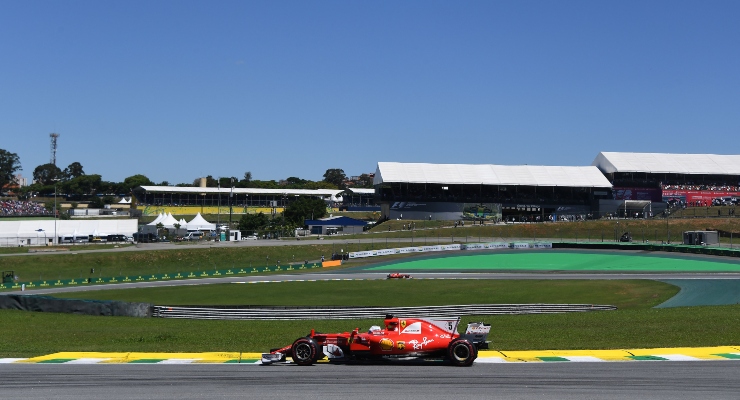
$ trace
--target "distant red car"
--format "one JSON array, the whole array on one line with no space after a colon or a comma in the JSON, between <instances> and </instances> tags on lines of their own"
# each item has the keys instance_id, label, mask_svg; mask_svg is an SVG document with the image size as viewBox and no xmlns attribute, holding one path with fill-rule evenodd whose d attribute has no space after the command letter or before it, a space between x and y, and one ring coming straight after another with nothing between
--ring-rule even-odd
<instances>
[{"instance_id":1,"label":"distant red car","mask_svg":"<svg viewBox=\"0 0 740 400\"><path fill-rule=\"evenodd\" d=\"M487 336L490 331L490 325L480 322L468 324L464 335L456 332L461 318L442 319L420 318L400 318L389 315L384 319L385 329L375 325L361 334L358 327L351 332L337 333L318 333L313 330L308 336L299 338L290 345L262 354L262 364L268 364L285 361L289 355L297 365L310 365L325 357L331 362L349 362L355 360L371 360L421 358L434 358L447 360L455 366L471 366L478 355L478 350L488 348Z\"/></svg>"},{"instance_id":2,"label":"distant red car","mask_svg":"<svg viewBox=\"0 0 740 400\"><path fill-rule=\"evenodd\" d=\"M387 279L410 279L413 277L412 276L408 274L394 273L390 273L387 275Z\"/></svg>"}]
</instances>

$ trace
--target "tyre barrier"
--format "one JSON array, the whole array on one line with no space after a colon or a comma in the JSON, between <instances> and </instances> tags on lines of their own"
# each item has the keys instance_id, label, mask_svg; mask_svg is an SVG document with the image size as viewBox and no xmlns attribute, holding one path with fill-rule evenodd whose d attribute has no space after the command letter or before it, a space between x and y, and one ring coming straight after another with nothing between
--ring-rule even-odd
<instances>
[{"instance_id":1,"label":"tyre barrier","mask_svg":"<svg viewBox=\"0 0 740 400\"><path fill-rule=\"evenodd\" d=\"M383 318L388 314L410 317L446 318L469 315L511 315L603 311L617 310L617 306L609 305L577 304L477 304L475 305L460 305L413 307L328 307L296 308L280 307L237 308L154 306L152 316L162 318L201 319L210 320L308 320L331 319L368 319Z\"/></svg>"}]
</instances>

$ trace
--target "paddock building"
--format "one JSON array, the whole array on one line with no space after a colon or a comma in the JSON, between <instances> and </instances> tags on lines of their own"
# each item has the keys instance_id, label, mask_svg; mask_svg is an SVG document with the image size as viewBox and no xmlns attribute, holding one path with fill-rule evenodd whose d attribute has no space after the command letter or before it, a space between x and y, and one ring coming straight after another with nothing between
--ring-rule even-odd
<instances>
[{"instance_id":1,"label":"paddock building","mask_svg":"<svg viewBox=\"0 0 740 400\"><path fill-rule=\"evenodd\" d=\"M63 220L45 219L31 219L23 220L0 221L0 247L37 246L49 246L57 244L68 244L94 242L105 242L109 236L131 236L138 230L138 220L134 219Z\"/></svg>"}]
</instances>

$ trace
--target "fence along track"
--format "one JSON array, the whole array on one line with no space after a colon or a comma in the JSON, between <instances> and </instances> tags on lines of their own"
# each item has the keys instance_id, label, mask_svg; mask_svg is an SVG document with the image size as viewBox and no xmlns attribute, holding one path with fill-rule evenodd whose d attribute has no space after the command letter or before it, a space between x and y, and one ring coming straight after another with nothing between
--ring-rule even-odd
<instances>
[{"instance_id":1,"label":"fence along track","mask_svg":"<svg viewBox=\"0 0 740 400\"><path fill-rule=\"evenodd\" d=\"M364 307L288 308L284 307L240 308L192 307L154 306L152 316L163 318L199 319L214 320L307 320L330 319L367 319L384 318L388 313L404 317L453 317L469 315L499 315L542 314L576 312L605 311L616 310L617 306L607 305L577 304L477 304L470 305L433 306L423 307Z\"/></svg>"}]
</instances>

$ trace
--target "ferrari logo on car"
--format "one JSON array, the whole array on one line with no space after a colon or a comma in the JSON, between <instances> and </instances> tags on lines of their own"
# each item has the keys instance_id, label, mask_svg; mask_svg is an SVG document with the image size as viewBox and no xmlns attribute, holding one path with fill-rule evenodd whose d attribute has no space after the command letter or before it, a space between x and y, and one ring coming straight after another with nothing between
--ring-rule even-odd
<instances>
[{"instance_id":1,"label":"ferrari logo on car","mask_svg":"<svg viewBox=\"0 0 740 400\"><path fill-rule=\"evenodd\" d=\"M405 342L403 341L398 341L397 344L397 348L400 350L404 350L405 348Z\"/></svg>"},{"instance_id":2,"label":"ferrari logo on car","mask_svg":"<svg viewBox=\"0 0 740 400\"><path fill-rule=\"evenodd\" d=\"M393 349L394 344L393 340L392 340L388 338L384 338L379 341L380 350L389 351Z\"/></svg>"},{"instance_id":3,"label":"ferrari logo on car","mask_svg":"<svg viewBox=\"0 0 740 400\"><path fill-rule=\"evenodd\" d=\"M402 329L406 327L407 323L406 320L401 320L400 325L401 323L401 327Z\"/></svg>"}]
</instances>

